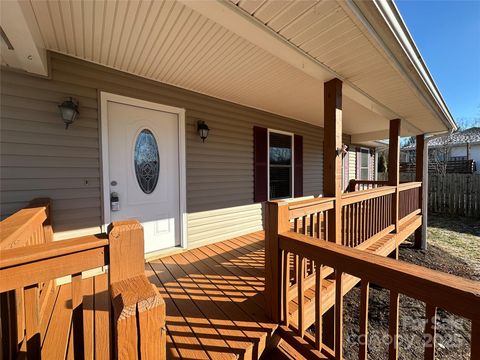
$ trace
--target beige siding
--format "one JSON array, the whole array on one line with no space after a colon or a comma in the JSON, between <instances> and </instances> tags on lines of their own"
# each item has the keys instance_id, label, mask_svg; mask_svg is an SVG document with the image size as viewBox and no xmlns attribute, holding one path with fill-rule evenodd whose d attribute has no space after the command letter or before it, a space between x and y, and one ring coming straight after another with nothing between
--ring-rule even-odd
<instances>
[{"instance_id":1,"label":"beige siding","mask_svg":"<svg viewBox=\"0 0 480 360\"><path fill-rule=\"evenodd\" d=\"M351 147L349 150L349 180L356 179L356 147Z\"/></svg>"},{"instance_id":2,"label":"beige siding","mask_svg":"<svg viewBox=\"0 0 480 360\"><path fill-rule=\"evenodd\" d=\"M1 93L2 136L1 141L1 188L3 217L24 206L32 198L41 196L53 198L53 218L56 232L84 230L88 232L97 232L102 222L98 92L105 91L186 109L188 234L191 245L211 240L219 240L258 229L262 226L262 206L253 203L253 126L257 125L296 133L304 137L304 195L316 195L322 193L323 129L311 125L162 84L65 56L51 53L51 80L2 70ZM59 117L57 106L65 96L74 96L80 101L80 118L66 131ZM197 118L206 121L211 129L208 140L202 144L196 133L195 126Z\"/></svg>"}]
</instances>

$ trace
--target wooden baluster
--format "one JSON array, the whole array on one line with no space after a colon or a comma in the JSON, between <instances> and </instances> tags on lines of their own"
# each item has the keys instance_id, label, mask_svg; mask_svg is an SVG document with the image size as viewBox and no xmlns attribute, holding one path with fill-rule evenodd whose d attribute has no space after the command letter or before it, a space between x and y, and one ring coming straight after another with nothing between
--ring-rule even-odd
<instances>
[{"instance_id":1,"label":"wooden baluster","mask_svg":"<svg viewBox=\"0 0 480 360\"><path fill-rule=\"evenodd\" d=\"M316 232L317 230L317 238L320 239L322 238L321 233L322 226L321 225L322 216L322 212L318 212L317 215Z\"/></svg>"},{"instance_id":2,"label":"wooden baluster","mask_svg":"<svg viewBox=\"0 0 480 360\"><path fill-rule=\"evenodd\" d=\"M359 360L367 360L367 353L368 331L368 317L369 287L369 283L366 279L362 279L361 282L360 312L360 316L359 345Z\"/></svg>"},{"instance_id":3,"label":"wooden baluster","mask_svg":"<svg viewBox=\"0 0 480 360\"><path fill-rule=\"evenodd\" d=\"M435 356L435 347L436 325L436 307L426 303L426 315L425 336L426 342L425 346L424 359L427 360L434 360Z\"/></svg>"},{"instance_id":4,"label":"wooden baluster","mask_svg":"<svg viewBox=\"0 0 480 360\"><path fill-rule=\"evenodd\" d=\"M298 304L298 331L299 335L303 338L305 329L304 328L304 276L305 258L300 256L299 261L297 274Z\"/></svg>"},{"instance_id":5,"label":"wooden baluster","mask_svg":"<svg viewBox=\"0 0 480 360\"><path fill-rule=\"evenodd\" d=\"M298 220L300 219L296 218L294 220L294 232L296 233L300 232L298 230Z\"/></svg>"},{"instance_id":6,"label":"wooden baluster","mask_svg":"<svg viewBox=\"0 0 480 360\"><path fill-rule=\"evenodd\" d=\"M398 360L398 329L399 307L399 295L396 291L390 290L390 303L389 308L390 312L389 317L389 334L390 338L389 351L389 360Z\"/></svg>"},{"instance_id":7,"label":"wooden baluster","mask_svg":"<svg viewBox=\"0 0 480 360\"><path fill-rule=\"evenodd\" d=\"M323 212L323 225L324 237L325 241L329 241L328 232L328 223L329 213L330 212L327 211Z\"/></svg>"},{"instance_id":8,"label":"wooden baluster","mask_svg":"<svg viewBox=\"0 0 480 360\"><path fill-rule=\"evenodd\" d=\"M317 350L321 350L322 344L322 325L323 327L322 320L322 269L323 265L319 264L316 269L315 296L315 345Z\"/></svg>"},{"instance_id":9,"label":"wooden baluster","mask_svg":"<svg viewBox=\"0 0 480 360\"><path fill-rule=\"evenodd\" d=\"M302 234L306 235L307 233L307 217L306 215L302 217Z\"/></svg>"},{"instance_id":10,"label":"wooden baluster","mask_svg":"<svg viewBox=\"0 0 480 360\"><path fill-rule=\"evenodd\" d=\"M343 273L340 269L336 269L335 274L335 303L334 307L335 315L335 325L334 329L335 337L334 343L335 359L339 360L343 359L343 290L343 285L342 283Z\"/></svg>"},{"instance_id":11,"label":"wooden baluster","mask_svg":"<svg viewBox=\"0 0 480 360\"><path fill-rule=\"evenodd\" d=\"M290 283L290 256L287 251L283 251L283 290L283 305L283 313L282 315L284 324L289 327L289 302L290 300L288 295L289 291Z\"/></svg>"},{"instance_id":12,"label":"wooden baluster","mask_svg":"<svg viewBox=\"0 0 480 360\"><path fill-rule=\"evenodd\" d=\"M345 219L347 226L347 233L346 231L347 237L345 245L347 246L350 246L351 236L351 215L352 217L351 207L348 205L345 206L347 214L346 216L348 217Z\"/></svg>"},{"instance_id":13,"label":"wooden baluster","mask_svg":"<svg viewBox=\"0 0 480 360\"><path fill-rule=\"evenodd\" d=\"M83 308L82 276L82 273L72 274L71 291L72 289L72 331L74 351L74 359L84 359L84 341Z\"/></svg>"},{"instance_id":14,"label":"wooden baluster","mask_svg":"<svg viewBox=\"0 0 480 360\"><path fill-rule=\"evenodd\" d=\"M41 343L39 325L40 327L39 310L39 292L38 283L25 288L24 294L25 316L25 323L26 337L25 337L27 348L27 359L41 359L40 345Z\"/></svg>"},{"instance_id":15,"label":"wooden baluster","mask_svg":"<svg viewBox=\"0 0 480 360\"><path fill-rule=\"evenodd\" d=\"M309 234L312 238L313 236L313 232L314 234L313 230L316 228L314 227L315 223L314 214L310 214L310 229Z\"/></svg>"},{"instance_id":16,"label":"wooden baluster","mask_svg":"<svg viewBox=\"0 0 480 360\"><path fill-rule=\"evenodd\" d=\"M358 236L358 223L357 219L358 215L357 206L358 205L357 203L350 205L352 206L353 214L353 235L351 247L354 247Z\"/></svg>"},{"instance_id":17,"label":"wooden baluster","mask_svg":"<svg viewBox=\"0 0 480 360\"><path fill-rule=\"evenodd\" d=\"M474 320L472 321L471 334L471 354L470 359L475 360L480 359L480 321L478 320Z\"/></svg>"}]
</instances>

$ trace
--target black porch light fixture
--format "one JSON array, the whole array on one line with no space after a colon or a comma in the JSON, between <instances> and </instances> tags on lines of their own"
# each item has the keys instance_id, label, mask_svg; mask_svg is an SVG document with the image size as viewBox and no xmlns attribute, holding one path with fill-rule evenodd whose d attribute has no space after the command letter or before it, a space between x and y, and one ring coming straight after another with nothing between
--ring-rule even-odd
<instances>
[{"instance_id":1,"label":"black porch light fixture","mask_svg":"<svg viewBox=\"0 0 480 360\"><path fill-rule=\"evenodd\" d=\"M336 151L336 155L338 156L342 155L342 156L347 154L348 152L348 146L346 144L342 144L342 148L337 148Z\"/></svg>"},{"instance_id":2,"label":"black porch light fixture","mask_svg":"<svg viewBox=\"0 0 480 360\"><path fill-rule=\"evenodd\" d=\"M200 121L200 119L197 123L197 131L199 135L202 140L202 142L205 142L205 139L208 137L209 131L210 130L208 126L205 122L206 121Z\"/></svg>"},{"instance_id":3,"label":"black porch light fixture","mask_svg":"<svg viewBox=\"0 0 480 360\"><path fill-rule=\"evenodd\" d=\"M60 110L61 116L65 125L65 129L68 129L68 126L74 122L78 116L79 115L78 106L78 102L75 98L69 97L59 105L58 106Z\"/></svg>"}]
</instances>

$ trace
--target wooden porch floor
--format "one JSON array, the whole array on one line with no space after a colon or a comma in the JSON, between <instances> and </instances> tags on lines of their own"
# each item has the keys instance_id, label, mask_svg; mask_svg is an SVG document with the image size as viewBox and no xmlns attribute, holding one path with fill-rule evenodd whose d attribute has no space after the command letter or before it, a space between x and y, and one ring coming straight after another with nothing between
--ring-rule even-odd
<instances>
[{"instance_id":1,"label":"wooden porch floor","mask_svg":"<svg viewBox=\"0 0 480 360\"><path fill-rule=\"evenodd\" d=\"M265 314L264 283L264 232L257 232L222 242L205 246L144 264L146 273L151 283L156 284L166 303L167 359L257 359L262 355L277 326L268 320ZM112 347L111 318L107 274L83 280L84 344L85 358L107 359L111 357ZM42 311L50 316L43 316L41 331L45 336L42 340L42 357L50 359L73 358L73 339L71 328L72 311L70 283L52 289L54 295ZM419 215L402 224L399 235L388 234L372 243L361 246L363 250L385 256L393 250L396 242L401 243L422 223ZM325 280L324 308L332 306L334 291L334 280ZM297 298L290 302L290 312L294 323L296 318ZM306 307L313 306L314 291L310 289L306 294ZM352 277L352 281L345 281L345 292L359 281Z\"/></svg>"},{"instance_id":2,"label":"wooden porch floor","mask_svg":"<svg viewBox=\"0 0 480 360\"><path fill-rule=\"evenodd\" d=\"M268 340L278 326L266 318L264 308L264 232L258 232L219 243L198 248L145 264L148 279L158 287L166 302L167 350L167 358L198 359L256 359L263 353ZM110 303L107 287L107 274L83 280L84 300L84 326L85 358L110 358L112 350L112 343ZM52 289L55 293L45 310L46 315L42 325L46 335L42 341L42 357L50 359L73 359L73 339L71 328L72 311L71 306L71 288L69 283Z\"/></svg>"}]
</instances>

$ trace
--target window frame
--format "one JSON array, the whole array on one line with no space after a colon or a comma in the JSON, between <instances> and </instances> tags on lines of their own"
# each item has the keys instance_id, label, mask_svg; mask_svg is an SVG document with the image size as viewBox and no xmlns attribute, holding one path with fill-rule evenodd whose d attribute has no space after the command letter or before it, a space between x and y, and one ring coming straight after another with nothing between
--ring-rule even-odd
<instances>
[{"instance_id":1,"label":"window frame","mask_svg":"<svg viewBox=\"0 0 480 360\"><path fill-rule=\"evenodd\" d=\"M360 159L358 159L360 166L358 167L359 171L358 177L360 178L357 180L370 180L370 149L365 147L360 147L360 152L359 150L360 155ZM362 166L362 156L365 152L367 156L367 165L366 167ZM361 177L362 173L362 169L366 169L365 168L367 169L367 177L366 179L362 179Z\"/></svg>"},{"instance_id":2,"label":"window frame","mask_svg":"<svg viewBox=\"0 0 480 360\"><path fill-rule=\"evenodd\" d=\"M294 180L295 175L294 171L295 167L294 161L294 133L268 128L267 129L267 200L270 201L272 200L270 196L270 133L275 133L290 136L291 138L291 166L290 164L291 170L291 191L289 197L273 199L274 200L279 200L294 199L294 184L295 178Z\"/></svg>"}]
</instances>

